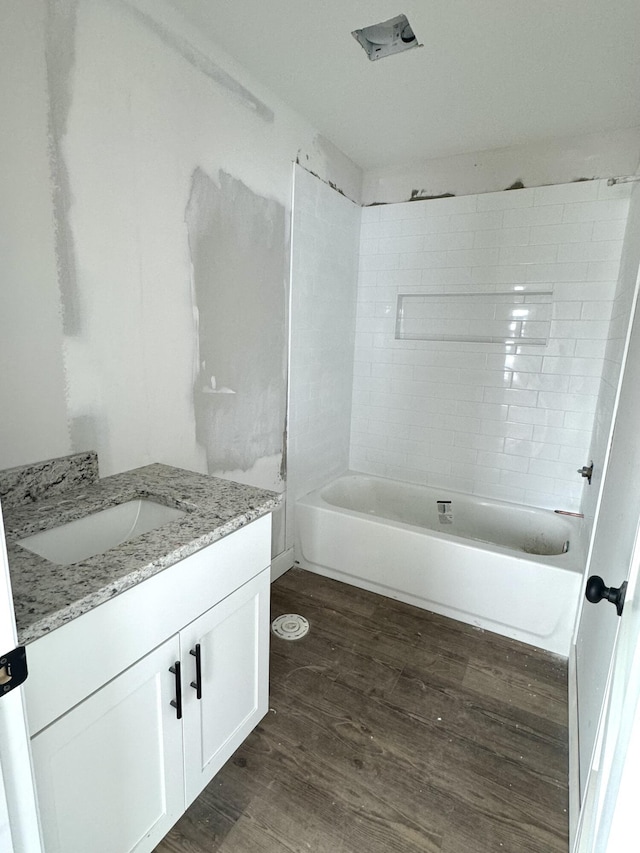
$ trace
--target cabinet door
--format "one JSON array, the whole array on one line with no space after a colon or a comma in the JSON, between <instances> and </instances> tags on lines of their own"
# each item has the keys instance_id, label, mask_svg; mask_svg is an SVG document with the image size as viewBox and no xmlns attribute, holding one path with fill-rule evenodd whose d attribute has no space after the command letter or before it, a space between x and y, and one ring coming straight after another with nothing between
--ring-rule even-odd
<instances>
[{"instance_id":1,"label":"cabinet door","mask_svg":"<svg viewBox=\"0 0 640 853\"><path fill-rule=\"evenodd\" d=\"M176 635L139 661L31 739L46 853L145 853L155 847L184 810L182 726L170 704L175 695L175 679L168 669L179 658L179 641Z\"/></svg>"},{"instance_id":2,"label":"cabinet door","mask_svg":"<svg viewBox=\"0 0 640 853\"><path fill-rule=\"evenodd\" d=\"M270 573L268 568L188 626L180 633L185 689L184 737L185 741L185 790L187 806L191 803L262 718L268 709L268 666ZM196 683L196 657L191 654L197 643L200 648L202 695L200 700L190 682Z\"/></svg>"}]
</instances>

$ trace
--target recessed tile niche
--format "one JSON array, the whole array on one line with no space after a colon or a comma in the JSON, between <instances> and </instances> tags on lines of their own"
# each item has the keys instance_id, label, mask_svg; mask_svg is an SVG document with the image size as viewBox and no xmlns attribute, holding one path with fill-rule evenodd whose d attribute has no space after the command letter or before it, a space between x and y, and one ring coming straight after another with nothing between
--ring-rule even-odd
<instances>
[{"instance_id":1,"label":"recessed tile niche","mask_svg":"<svg viewBox=\"0 0 640 853\"><path fill-rule=\"evenodd\" d=\"M398 294L397 301L395 335L396 340L413 340L488 343L518 343L530 346L545 346L549 338L553 292L549 290L521 291L408 294Z\"/></svg>"}]
</instances>

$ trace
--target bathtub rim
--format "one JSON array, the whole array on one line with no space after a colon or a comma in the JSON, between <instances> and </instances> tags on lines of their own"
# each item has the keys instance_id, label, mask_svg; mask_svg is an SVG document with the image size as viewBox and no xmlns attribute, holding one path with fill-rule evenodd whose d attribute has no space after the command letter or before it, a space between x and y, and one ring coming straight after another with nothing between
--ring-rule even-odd
<instances>
[{"instance_id":1,"label":"bathtub rim","mask_svg":"<svg viewBox=\"0 0 640 853\"><path fill-rule=\"evenodd\" d=\"M479 501L506 508L515 507L534 511L543 514L554 514L554 510L504 500L478 494L471 494L439 486L415 483L388 478L349 469L326 483L297 499L295 503L314 507L322 511L344 514L383 525L416 532L445 541L453 540L462 546L476 548L490 553L495 552L529 563L548 565L582 575L584 571L586 556L583 552L583 538L580 533L584 523L582 518L562 516L562 521L571 531L569 551L563 554L549 555L532 554L494 543L431 528L416 525L331 504L321 495L324 490L338 481L349 478L361 478L432 491Z\"/></svg>"}]
</instances>

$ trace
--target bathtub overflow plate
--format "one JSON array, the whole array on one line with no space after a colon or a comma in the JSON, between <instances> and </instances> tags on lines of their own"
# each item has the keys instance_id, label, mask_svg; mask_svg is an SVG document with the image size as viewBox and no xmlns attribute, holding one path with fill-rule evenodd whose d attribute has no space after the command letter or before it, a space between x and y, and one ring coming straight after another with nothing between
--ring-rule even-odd
<instances>
[{"instance_id":1,"label":"bathtub overflow plate","mask_svg":"<svg viewBox=\"0 0 640 853\"><path fill-rule=\"evenodd\" d=\"M286 614L278 617L273 621L271 626L273 634L278 637L285 640L296 640L301 638L307 634L309 630L309 623L303 616L296 614Z\"/></svg>"}]
</instances>

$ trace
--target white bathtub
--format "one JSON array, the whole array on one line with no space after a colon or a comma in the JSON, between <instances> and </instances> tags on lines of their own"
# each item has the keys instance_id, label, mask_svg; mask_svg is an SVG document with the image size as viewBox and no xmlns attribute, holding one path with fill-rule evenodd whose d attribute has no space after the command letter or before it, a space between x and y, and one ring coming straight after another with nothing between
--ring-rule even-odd
<instances>
[{"instance_id":1,"label":"white bathtub","mask_svg":"<svg viewBox=\"0 0 640 853\"><path fill-rule=\"evenodd\" d=\"M432 488L411 485L362 474L348 474L296 502L296 562L304 568L530 644L567 657L582 583L583 558L579 550L581 520L549 511Z\"/></svg>"}]
</instances>

